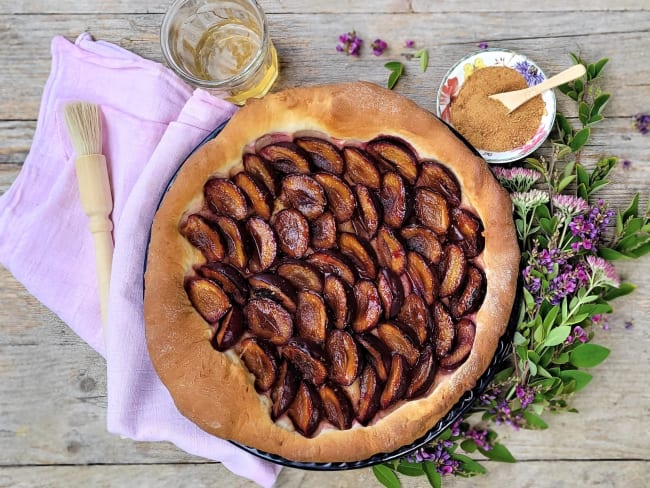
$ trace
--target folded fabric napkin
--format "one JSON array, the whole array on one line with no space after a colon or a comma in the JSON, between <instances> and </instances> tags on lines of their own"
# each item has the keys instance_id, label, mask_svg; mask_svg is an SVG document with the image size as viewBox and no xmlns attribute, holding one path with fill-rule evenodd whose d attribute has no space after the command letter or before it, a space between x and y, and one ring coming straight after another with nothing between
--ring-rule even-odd
<instances>
[{"instance_id":1,"label":"folded fabric napkin","mask_svg":"<svg viewBox=\"0 0 650 488\"><path fill-rule=\"evenodd\" d=\"M85 32L73 44L62 37L53 38L51 73L44 90L36 131L30 152L16 181L0 199L0 261L33 295L54 312L107 360L108 396L107 424L110 432L143 441L170 441L189 453L222 462L227 468L264 486L273 485L280 468L257 458L222 440L202 431L178 412L168 392L154 371L146 348L143 317L143 271L150 226L159 200L175 171L192 149L214 129L234 113L236 107L201 90L193 91L165 67L109 43L94 40ZM102 115L104 153L107 159L114 202L113 219L115 245L107 326L107 345L103 341L92 238L79 199L74 164L75 157L63 120L62 107L74 99L100 104Z\"/></svg>"}]
</instances>

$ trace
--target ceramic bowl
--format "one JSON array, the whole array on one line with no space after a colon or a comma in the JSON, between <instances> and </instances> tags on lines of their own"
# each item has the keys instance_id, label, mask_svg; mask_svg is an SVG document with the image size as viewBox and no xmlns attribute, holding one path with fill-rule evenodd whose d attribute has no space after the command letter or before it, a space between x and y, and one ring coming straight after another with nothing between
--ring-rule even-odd
<instances>
[{"instance_id":1,"label":"ceramic bowl","mask_svg":"<svg viewBox=\"0 0 650 488\"><path fill-rule=\"evenodd\" d=\"M436 103L438 116L447 123L453 126L450 119L450 106L456 98L465 80L476 70L485 67L500 66L514 69L523 75L529 86L535 85L546 79L545 74L537 64L525 56L508 50L496 49L485 49L466 56L456 63L445 75L438 91ZM488 163L497 164L503 164L522 159L534 151L544 142L551 132L554 122L556 110L556 99L553 89L541 93L545 109L538 128L532 138L523 145L508 151L499 152L477 149L481 155Z\"/></svg>"}]
</instances>

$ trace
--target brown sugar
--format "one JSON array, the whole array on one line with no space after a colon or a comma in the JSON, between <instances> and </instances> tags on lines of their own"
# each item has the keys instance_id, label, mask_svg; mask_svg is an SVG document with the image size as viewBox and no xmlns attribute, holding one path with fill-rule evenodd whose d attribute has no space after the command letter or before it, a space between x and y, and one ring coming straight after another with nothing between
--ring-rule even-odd
<instances>
[{"instance_id":1,"label":"brown sugar","mask_svg":"<svg viewBox=\"0 0 650 488\"><path fill-rule=\"evenodd\" d=\"M451 104L450 108L452 125L474 146L478 149L497 152L508 151L523 145L531 139L539 127L544 110L544 103L540 94L509 114L505 106L498 101L487 98L493 94L520 89L528 87L525 78L514 69L505 67L485 67L475 71L466 79L459 92L457 97Z\"/></svg>"}]
</instances>

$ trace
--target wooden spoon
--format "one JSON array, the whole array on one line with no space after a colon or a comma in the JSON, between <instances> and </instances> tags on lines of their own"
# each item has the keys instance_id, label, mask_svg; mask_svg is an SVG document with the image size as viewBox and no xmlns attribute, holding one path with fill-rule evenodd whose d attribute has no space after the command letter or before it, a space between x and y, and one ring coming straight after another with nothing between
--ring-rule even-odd
<instances>
[{"instance_id":1,"label":"wooden spoon","mask_svg":"<svg viewBox=\"0 0 650 488\"><path fill-rule=\"evenodd\" d=\"M500 101L508 110L508 113L510 113L532 98L547 90L576 79L584 75L586 70L583 64L577 64L542 82L534 86L519 90L490 95L489 98Z\"/></svg>"}]
</instances>

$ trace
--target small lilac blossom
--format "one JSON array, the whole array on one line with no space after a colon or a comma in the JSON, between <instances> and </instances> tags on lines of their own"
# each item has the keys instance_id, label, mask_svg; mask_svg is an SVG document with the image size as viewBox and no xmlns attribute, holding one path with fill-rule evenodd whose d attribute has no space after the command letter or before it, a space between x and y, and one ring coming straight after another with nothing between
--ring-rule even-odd
<instances>
[{"instance_id":1,"label":"small lilac blossom","mask_svg":"<svg viewBox=\"0 0 650 488\"><path fill-rule=\"evenodd\" d=\"M539 69L527 61L521 61L516 63L514 69L520 73L525 79L528 86L532 86L536 85L540 83L545 79L543 75L539 70Z\"/></svg>"},{"instance_id":2,"label":"small lilac blossom","mask_svg":"<svg viewBox=\"0 0 650 488\"><path fill-rule=\"evenodd\" d=\"M552 199L552 202L556 210L557 210L564 216L569 218L587 211L589 207L586 201L580 197L569 195L555 194Z\"/></svg>"},{"instance_id":3,"label":"small lilac blossom","mask_svg":"<svg viewBox=\"0 0 650 488\"><path fill-rule=\"evenodd\" d=\"M513 192L526 192L530 190L537 180L542 177L540 172L531 169L516 167L508 169L509 168L496 167L493 168L493 172L502 186Z\"/></svg>"},{"instance_id":4,"label":"small lilac blossom","mask_svg":"<svg viewBox=\"0 0 650 488\"><path fill-rule=\"evenodd\" d=\"M565 342L570 345L574 343L576 340L582 343L587 343L588 337L586 331L580 326L575 326L573 330L571 335L568 336Z\"/></svg>"},{"instance_id":5,"label":"small lilac blossom","mask_svg":"<svg viewBox=\"0 0 650 488\"><path fill-rule=\"evenodd\" d=\"M419 449L407 457L408 462L421 462L428 461L436 465L436 471L442 475L446 475L456 473L460 467L460 463L456 460L452 459L449 450L454 446L453 442L446 440L441 440Z\"/></svg>"},{"instance_id":6,"label":"small lilac blossom","mask_svg":"<svg viewBox=\"0 0 650 488\"><path fill-rule=\"evenodd\" d=\"M533 209L542 204L548 203L549 197L547 193L537 189L533 189L526 192L516 192L511 194L511 199L514 205L521 210L524 215L530 210Z\"/></svg>"},{"instance_id":7,"label":"small lilac blossom","mask_svg":"<svg viewBox=\"0 0 650 488\"><path fill-rule=\"evenodd\" d=\"M578 239L571 244L572 249L577 252L583 250L595 252L600 245L607 228L615 214L614 209L609 209L601 198L596 206L592 207L586 215L578 215L573 218L569 225L572 235Z\"/></svg>"},{"instance_id":8,"label":"small lilac blossom","mask_svg":"<svg viewBox=\"0 0 650 488\"><path fill-rule=\"evenodd\" d=\"M371 45L372 50L373 48L373 53L375 56L379 56L386 50L388 46L386 42L378 38Z\"/></svg>"},{"instance_id":9,"label":"small lilac blossom","mask_svg":"<svg viewBox=\"0 0 650 488\"><path fill-rule=\"evenodd\" d=\"M407 40L406 40L404 45L405 45L406 48L414 48L415 46L415 41L410 39L409 39Z\"/></svg>"},{"instance_id":10,"label":"small lilac blossom","mask_svg":"<svg viewBox=\"0 0 650 488\"><path fill-rule=\"evenodd\" d=\"M624 322L624 327L627 331L628 330L632 329L634 325L632 321L629 320Z\"/></svg>"},{"instance_id":11,"label":"small lilac blossom","mask_svg":"<svg viewBox=\"0 0 650 488\"><path fill-rule=\"evenodd\" d=\"M650 125L650 114L642 114L640 113L635 116L635 126L638 131L643 135L648 134Z\"/></svg>"},{"instance_id":12,"label":"small lilac blossom","mask_svg":"<svg viewBox=\"0 0 650 488\"><path fill-rule=\"evenodd\" d=\"M626 170L630 169L632 166L632 162L629 160L626 159L622 161L623 168Z\"/></svg>"},{"instance_id":13,"label":"small lilac blossom","mask_svg":"<svg viewBox=\"0 0 650 488\"><path fill-rule=\"evenodd\" d=\"M520 414L513 415L509 403L505 400L501 400L494 408L490 410L490 413L494 414L495 416L494 420L497 425L505 424L510 426L517 430L524 425L525 422L522 415Z\"/></svg>"},{"instance_id":14,"label":"small lilac blossom","mask_svg":"<svg viewBox=\"0 0 650 488\"><path fill-rule=\"evenodd\" d=\"M344 52L349 55L359 56L361 47L363 43L363 40L357 36L356 31L351 31L353 32L344 33L339 36L339 44L337 44L336 49L339 52Z\"/></svg>"},{"instance_id":15,"label":"small lilac blossom","mask_svg":"<svg viewBox=\"0 0 650 488\"><path fill-rule=\"evenodd\" d=\"M464 435L468 439L474 441L479 448L488 451L492 450L492 446L493 447L488 439L488 431L484 429L480 429L472 428L467 431Z\"/></svg>"},{"instance_id":16,"label":"small lilac blossom","mask_svg":"<svg viewBox=\"0 0 650 488\"><path fill-rule=\"evenodd\" d=\"M498 397L502 392L501 388L493 385L488 387L479 397L479 401L483 406L489 405L496 401Z\"/></svg>"},{"instance_id":17,"label":"small lilac blossom","mask_svg":"<svg viewBox=\"0 0 650 488\"><path fill-rule=\"evenodd\" d=\"M610 330L608 317L604 314L595 314L590 318L592 323L595 325L600 325L603 330Z\"/></svg>"},{"instance_id":18,"label":"small lilac blossom","mask_svg":"<svg viewBox=\"0 0 650 488\"><path fill-rule=\"evenodd\" d=\"M607 285L617 288L620 286L620 279L613 265L604 259L590 254L586 259L589 266L592 272L591 278L593 286L602 285L600 286Z\"/></svg>"},{"instance_id":19,"label":"small lilac blossom","mask_svg":"<svg viewBox=\"0 0 650 488\"><path fill-rule=\"evenodd\" d=\"M517 385L515 392L517 397L520 401L521 409L524 409L534 401L535 397L535 393L532 387L527 386Z\"/></svg>"},{"instance_id":20,"label":"small lilac blossom","mask_svg":"<svg viewBox=\"0 0 650 488\"><path fill-rule=\"evenodd\" d=\"M479 43L478 46L481 49L487 49L488 47L488 43L484 41L483 41Z\"/></svg>"}]
</instances>

